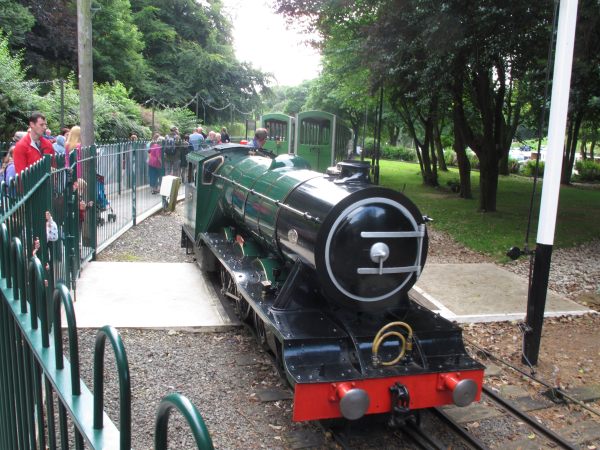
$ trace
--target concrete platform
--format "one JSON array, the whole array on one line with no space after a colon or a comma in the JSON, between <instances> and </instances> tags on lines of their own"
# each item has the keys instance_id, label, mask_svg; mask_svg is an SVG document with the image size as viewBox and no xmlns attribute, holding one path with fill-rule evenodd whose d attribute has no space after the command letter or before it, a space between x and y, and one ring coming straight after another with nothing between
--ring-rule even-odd
<instances>
[{"instance_id":1,"label":"concrete platform","mask_svg":"<svg viewBox=\"0 0 600 450\"><path fill-rule=\"evenodd\" d=\"M491 263L479 264L427 264L414 289L415 296L420 303L448 319L461 323L518 320L525 318L527 302L528 280ZM592 311L551 291L548 291L545 312L545 317L586 314Z\"/></svg>"},{"instance_id":2,"label":"concrete platform","mask_svg":"<svg viewBox=\"0 0 600 450\"><path fill-rule=\"evenodd\" d=\"M196 264L183 263L96 262L92 262L85 266L77 286L77 301L75 305L77 324L79 328L96 328L109 324L119 328L201 328L208 331L238 325L237 321L224 309L212 285ZM428 308L451 320L462 323L513 320L524 319L527 301L527 280L492 264L431 264L426 266L422 275L412 292L414 298ZM549 291L546 306L546 316L575 315L588 313L592 311Z\"/></svg>"},{"instance_id":3,"label":"concrete platform","mask_svg":"<svg viewBox=\"0 0 600 450\"><path fill-rule=\"evenodd\" d=\"M214 329L236 325L223 308L214 289L196 264L186 263L95 262L90 262L84 269L77 285L77 300L74 306L78 328L97 328L108 324L120 328L198 328Z\"/></svg>"}]
</instances>

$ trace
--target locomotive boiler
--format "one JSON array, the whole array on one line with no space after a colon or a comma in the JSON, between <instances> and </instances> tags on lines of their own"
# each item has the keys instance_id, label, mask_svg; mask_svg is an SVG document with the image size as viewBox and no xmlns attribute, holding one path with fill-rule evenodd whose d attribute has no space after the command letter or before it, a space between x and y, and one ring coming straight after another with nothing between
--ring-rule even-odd
<instances>
[{"instance_id":1,"label":"locomotive boiler","mask_svg":"<svg viewBox=\"0 0 600 450\"><path fill-rule=\"evenodd\" d=\"M368 414L388 413L402 415L419 409L453 403L462 406L479 399L484 369L465 352L460 328L410 299L409 292L421 273L426 260L428 244L426 220L412 201L399 192L369 183L368 165L357 162L341 162L334 173L326 175L311 171L306 161L294 155L273 155L235 144L227 144L189 154L182 245L194 249L201 269L218 274L223 294L231 300L240 319L253 328L259 342L271 352L280 370L294 389L294 421L334 418L357 419Z\"/></svg>"}]
</instances>

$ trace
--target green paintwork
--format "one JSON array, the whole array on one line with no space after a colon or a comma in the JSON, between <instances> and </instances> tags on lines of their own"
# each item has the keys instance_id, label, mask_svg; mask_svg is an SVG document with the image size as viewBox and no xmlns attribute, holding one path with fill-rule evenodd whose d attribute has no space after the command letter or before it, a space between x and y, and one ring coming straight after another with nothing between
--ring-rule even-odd
<instances>
[{"instance_id":1,"label":"green paintwork","mask_svg":"<svg viewBox=\"0 0 600 450\"><path fill-rule=\"evenodd\" d=\"M259 241L273 249L275 241L275 226L278 208L274 201L284 202L290 192L301 183L318 175L308 170L308 164L304 159L291 155L281 155L273 159L257 155L252 155L248 147L240 146L228 146L221 152L196 152L188 155L188 160L198 164L198 179L203 180L202 167L209 164L211 160L222 159L223 164L216 172L228 180L213 177L211 184L196 184L195 200L195 206L186 204L186 211L190 212L190 217L186 217L186 225L189 234L197 238L200 232L219 232L235 219L240 223L245 223L247 230ZM194 228L190 220L192 211L196 220ZM194 198L186 192L186 202L191 202ZM259 194L269 197L263 199ZM230 240L236 236L229 236Z\"/></svg>"},{"instance_id":2,"label":"green paintwork","mask_svg":"<svg viewBox=\"0 0 600 450\"><path fill-rule=\"evenodd\" d=\"M213 443L207 428L200 413L194 405L185 397L178 393L173 393L163 398L158 408L157 419L155 423L155 450L166 450L168 447L168 423L171 410L176 409L182 414L187 422L194 437L198 450L213 450Z\"/></svg>"},{"instance_id":3,"label":"green paintwork","mask_svg":"<svg viewBox=\"0 0 600 450\"><path fill-rule=\"evenodd\" d=\"M285 267L282 263L280 259L272 258L257 258L253 263L254 266L261 279L269 281L274 285L283 284L289 274ZM275 276L276 272L280 272L276 278Z\"/></svg>"},{"instance_id":4,"label":"green paintwork","mask_svg":"<svg viewBox=\"0 0 600 450\"><path fill-rule=\"evenodd\" d=\"M312 169L321 172L325 172L327 168L333 164L332 151L332 134L334 127L335 115L326 112L316 111L308 111L298 113L296 123L296 154L306 159L310 164Z\"/></svg>"},{"instance_id":5,"label":"green paintwork","mask_svg":"<svg viewBox=\"0 0 600 450\"><path fill-rule=\"evenodd\" d=\"M293 141L294 139L294 126L295 120L293 117L280 113L270 113L262 116L260 120L261 127L268 129L268 138L264 145L264 149L268 150L278 155L280 154L293 153L294 149Z\"/></svg>"},{"instance_id":6,"label":"green paintwork","mask_svg":"<svg viewBox=\"0 0 600 450\"><path fill-rule=\"evenodd\" d=\"M310 162L313 170L324 173L330 167L343 160L347 159L351 148L352 132L340 119L333 114L321 111L306 111L298 114L296 120L296 134L295 141L296 149L295 153Z\"/></svg>"}]
</instances>

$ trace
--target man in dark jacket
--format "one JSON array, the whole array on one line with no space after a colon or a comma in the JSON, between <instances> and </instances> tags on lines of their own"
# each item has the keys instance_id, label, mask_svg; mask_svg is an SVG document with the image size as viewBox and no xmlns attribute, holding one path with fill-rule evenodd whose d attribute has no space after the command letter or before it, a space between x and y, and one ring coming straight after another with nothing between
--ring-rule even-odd
<instances>
[{"instance_id":1,"label":"man in dark jacket","mask_svg":"<svg viewBox=\"0 0 600 450\"><path fill-rule=\"evenodd\" d=\"M54 155L54 150L50 141L42 138L45 132L47 126L45 116L38 112L34 112L29 119L29 124L30 130L24 137L19 140L15 146L14 153L14 158L15 170L17 174L37 161L41 159L44 154Z\"/></svg>"}]
</instances>

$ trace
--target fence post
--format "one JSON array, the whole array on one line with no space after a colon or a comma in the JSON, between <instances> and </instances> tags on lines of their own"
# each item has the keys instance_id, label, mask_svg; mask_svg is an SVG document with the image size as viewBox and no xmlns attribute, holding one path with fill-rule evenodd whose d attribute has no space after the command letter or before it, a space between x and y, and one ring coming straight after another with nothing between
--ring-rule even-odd
<instances>
[{"instance_id":1,"label":"fence post","mask_svg":"<svg viewBox=\"0 0 600 450\"><path fill-rule=\"evenodd\" d=\"M118 192L119 196L121 195L122 183L123 158L122 146L121 142L118 142L117 145L118 163L117 178L118 188Z\"/></svg>"},{"instance_id":2,"label":"fence post","mask_svg":"<svg viewBox=\"0 0 600 450\"><path fill-rule=\"evenodd\" d=\"M71 159L74 152L67 156L70 160L69 168L66 173L66 187L64 192L66 209L65 214L65 284L71 289L75 290L76 268L75 260L78 255L75 251L75 246L78 241L76 238L76 224L79 217L78 202L75 201L75 196L73 190L73 167L71 163Z\"/></svg>"},{"instance_id":3,"label":"fence post","mask_svg":"<svg viewBox=\"0 0 600 450\"><path fill-rule=\"evenodd\" d=\"M90 147L89 172L91 176L90 179L93 184L93 188L90 190L94 193L92 197L94 204L92 211L91 218L89 222L91 246L93 248L92 255L92 261L96 260L97 250L98 245L97 240L98 207L97 203L98 201L98 185L96 175L97 177L97 149L95 144Z\"/></svg>"},{"instance_id":4,"label":"fence post","mask_svg":"<svg viewBox=\"0 0 600 450\"><path fill-rule=\"evenodd\" d=\"M197 448L201 450L214 450L212 440L200 413L194 405L185 397L177 393L173 393L163 398L159 406L155 423L155 450L166 450L168 443L168 425L170 414L172 409L177 409L183 416L187 422L190 428L195 440Z\"/></svg>"},{"instance_id":5,"label":"fence post","mask_svg":"<svg viewBox=\"0 0 600 450\"><path fill-rule=\"evenodd\" d=\"M121 338L116 329L110 326L106 325L97 332L95 343L93 371L94 386L93 423L94 429L103 429L104 391L104 372L105 344L107 338L113 349L119 384L119 397L120 441L120 450L127 450L131 448L131 381L127 355Z\"/></svg>"},{"instance_id":6,"label":"fence post","mask_svg":"<svg viewBox=\"0 0 600 450\"><path fill-rule=\"evenodd\" d=\"M137 185L136 181L137 179L136 174L137 170L137 142L133 141L131 142L132 164L131 170L132 188L132 218L133 226L136 226L136 218L137 196Z\"/></svg>"}]
</instances>

